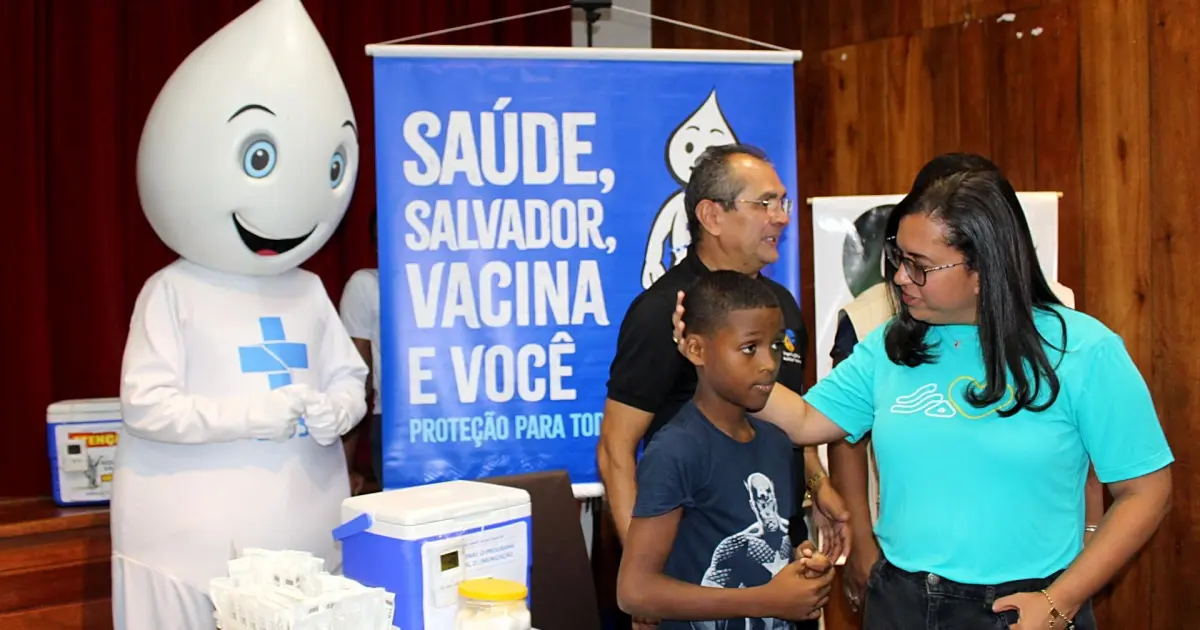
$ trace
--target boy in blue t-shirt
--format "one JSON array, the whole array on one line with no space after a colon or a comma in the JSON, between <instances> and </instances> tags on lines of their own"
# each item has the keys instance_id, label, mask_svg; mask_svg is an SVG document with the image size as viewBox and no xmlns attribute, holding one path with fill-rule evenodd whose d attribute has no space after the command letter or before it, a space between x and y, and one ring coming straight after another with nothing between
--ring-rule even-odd
<instances>
[{"instance_id":1,"label":"boy in blue t-shirt","mask_svg":"<svg viewBox=\"0 0 1200 630\"><path fill-rule=\"evenodd\" d=\"M814 619L827 599L833 569L827 558L808 547L797 551L788 537L788 521L795 513L791 480L793 444L781 429L746 415L764 408L778 373L784 337L782 312L775 296L759 281L734 271L718 271L700 278L685 294L686 355L697 367L698 385L693 399L652 439L637 467L638 491L618 579L618 597L622 609L636 618L661 620L658 630L789 630L794 624L779 619Z\"/></svg>"}]
</instances>

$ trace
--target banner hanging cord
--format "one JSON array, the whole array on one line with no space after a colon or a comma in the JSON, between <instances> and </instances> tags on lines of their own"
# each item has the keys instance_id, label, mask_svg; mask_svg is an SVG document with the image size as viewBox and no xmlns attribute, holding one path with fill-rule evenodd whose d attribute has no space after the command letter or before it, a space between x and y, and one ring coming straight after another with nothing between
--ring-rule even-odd
<instances>
[{"instance_id":1,"label":"banner hanging cord","mask_svg":"<svg viewBox=\"0 0 1200 630\"><path fill-rule=\"evenodd\" d=\"M379 43L383 45L397 44L470 29L548 14L571 8L570 4L562 6L539 10L517 15L474 23L415 35Z\"/></svg>"},{"instance_id":2,"label":"banner hanging cord","mask_svg":"<svg viewBox=\"0 0 1200 630\"><path fill-rule=\"evenodd\" d=\"M791 49L722 31L704 27L631 9L615 5L610 8L615 11L662 22L693 30L723 37L759 46L765 48L789 52L796 52Z\"/></svg>"},{"instance_id":3,"label":"banner hanging cord","mask_svg":"<svg viewBox=\"0 0 1200 630\"><path fill-rule=\"evenodd\" d=\"M714 29L712 29L619 6L613 5L610 10L666 23L693 30L723 37L766 48L781 51L794 52L792 49ZM512 16L484 21L415 35L382 42L381 45L398 44L455 32L553 13L558 11L572 9L571 4L534 11Z\"/></svg>"}]
</instances>

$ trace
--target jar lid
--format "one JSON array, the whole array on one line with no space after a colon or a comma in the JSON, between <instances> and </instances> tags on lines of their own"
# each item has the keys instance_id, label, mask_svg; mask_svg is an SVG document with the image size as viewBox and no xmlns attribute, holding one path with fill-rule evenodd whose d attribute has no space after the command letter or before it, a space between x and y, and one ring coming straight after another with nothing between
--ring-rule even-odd
<instances>
[{"instance_id":1,"label":"jar lid","mask_svg":"<svg viewBox=\"0 0 1200 630\"><path fill-rule=\"evenodd\" d=\"M469 599L498 602L503 601L514 601L526 598L528 589L522 584L509 580L489 578L478 578L464 581L459 584L458 591L460 595Z\"/></svg>"}]
</instances>

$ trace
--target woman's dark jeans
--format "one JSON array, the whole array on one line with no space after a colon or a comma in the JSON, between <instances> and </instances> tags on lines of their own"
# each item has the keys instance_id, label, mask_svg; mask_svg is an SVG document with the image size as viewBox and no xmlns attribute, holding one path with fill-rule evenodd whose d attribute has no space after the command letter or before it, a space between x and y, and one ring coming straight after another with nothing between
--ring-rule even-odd
<instances>
[{"instance_id":1,"label":"woman's dark jeans","mask_svg":"<svg viewBox=\"0 0 1200 630\"><path fill-rule=\"evenodd\" d=\"M867 581L863 630L1005 630L1018 621L1017 611L993 612L991 608L997 599L1020 592L1038 592L1051 584L1060 572L1045 578L1014 581L990 586L960 584L930 573L902 571L882 558L872 569ZM1092 607L1089 601L1073 619L1077 630L1095 630L1096 626Z\"/></svg>"}]
</instances>

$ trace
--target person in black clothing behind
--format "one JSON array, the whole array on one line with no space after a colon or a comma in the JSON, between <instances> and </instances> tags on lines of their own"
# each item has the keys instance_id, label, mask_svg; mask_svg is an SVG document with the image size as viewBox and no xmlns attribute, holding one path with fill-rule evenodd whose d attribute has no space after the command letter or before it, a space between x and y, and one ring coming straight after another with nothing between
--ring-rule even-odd
<instances>
[{"instance_id":1,"label":"person in black clothing behind","mask_svg":"<svg viewBox=\"0 0 1200 630\"><path fill-rule=\"evenodd\" d=\"M762 269L778 259L778 241L790 219L791 199L766 155L759 149L742 143L710 147L696 161L685 192L685 204L691 241L687 256L632 302L620 327L615 356L612 362L597 457L600 471L619 539L625 541L636 496L635 457L639 444L645 445L693 397L697 384L696 368L677 351L670 332L677 294L701 276L716 270L731 270L757 277L769 287L782 305L786 331L779 383L803 392L803 361L809 340L796 299L785 287L759 274ZM834 561L849 552L848 511L828 480L814 448L808 447L793 463L797 506L802 505L806 487L818 508L812 516L822 531L823 552ZM809 537L803 517L790 520L790 539L798 544Z\"/></svg>"}]
</instances>

